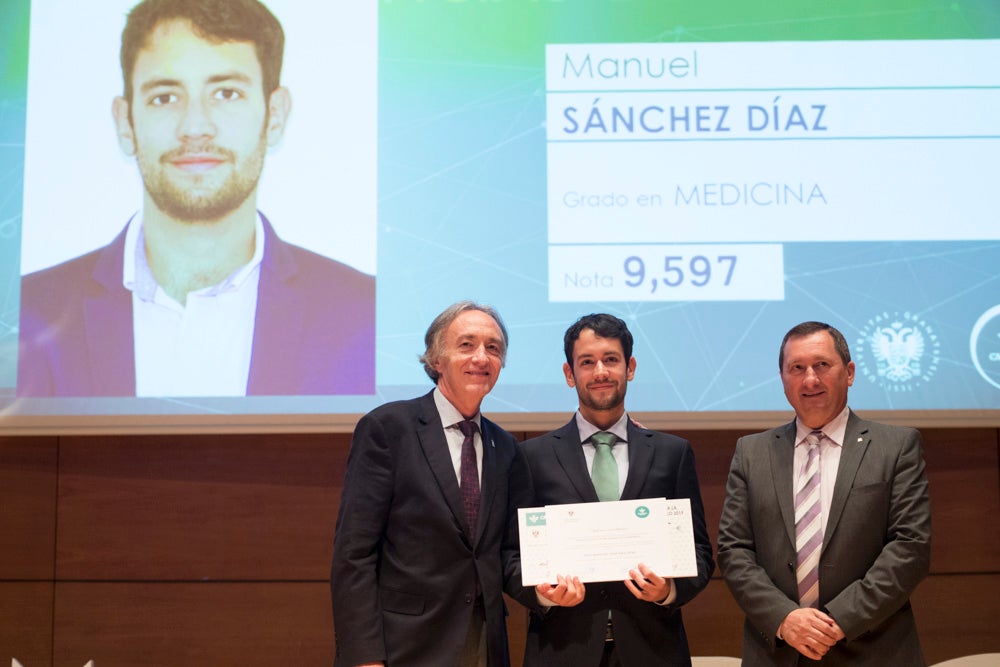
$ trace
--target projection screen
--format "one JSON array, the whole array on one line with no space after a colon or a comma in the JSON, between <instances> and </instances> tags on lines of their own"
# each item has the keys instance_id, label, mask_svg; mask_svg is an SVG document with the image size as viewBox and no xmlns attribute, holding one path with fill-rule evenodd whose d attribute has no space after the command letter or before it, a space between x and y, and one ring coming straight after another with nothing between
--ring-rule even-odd
<instances>
[{"instance_id":1,"label":"projection screen","mask_svg":"<svg viewBox=\"0 0 1000 667\"><path fill-rule=\"evenodd\" d=\"M324 296L344 281L303 275L312 290L295 306L263 288L256 294L257 324L273 307L283 314L243 343L252 353L247 390L219 388L210 351L202 358L161 346L127 316L108 328L85 285L91 274L64 271L82 297L64 297L59 286L32 291L30 279L88 254L117 257L112 282L122 288L122 249L112 243L148 205L144 181L111 110L123 91L120 35L133 2L72 3L56 0L8 0L0 14L0 429L8 433L240 430L349 430L359 415L386 401L419 395L432 387L417 359L429 321L450 303L467 298L497 307L511 334L507 365L483 409L511 428L543 428L563 422L576 403L562 376L562 333L582 313L610 312L626 320L635 336L636 377L629 387L629 408L650 426L771 425L788 411L777 370L778 344L786 330L804 320L828 321L847 336L858 371L849 404L866 415L917 425L1000 425L1000 216L996 202L1000 151L1000 9L993 0L939 0L751 3L644 0L403 0L323 4L269 0L286 38L281 82L292 100L282 136L267 147L255 205L283 243L300 246L374 287L374 332L351 307ZM327 338L359 337L333 358L296 333L298 318L327 323ZM186 380L175 394L144 380L149 360ZM251 390L257 372L275 377L275 389ZM333 384L299 382L309 372L338 380ZM197 326L186 340L198 348ZM228 339L213 343L228 355Z\"/></svg>"}]
</instances>

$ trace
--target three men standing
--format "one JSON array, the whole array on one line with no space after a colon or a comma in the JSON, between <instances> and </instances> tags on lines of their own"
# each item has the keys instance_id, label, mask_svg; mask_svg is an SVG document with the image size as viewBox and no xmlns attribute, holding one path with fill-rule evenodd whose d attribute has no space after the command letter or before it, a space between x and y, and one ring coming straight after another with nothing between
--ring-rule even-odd
<instances>
[{"instance_id":1,"label":"three men standing","mask_svg":"<svg viewBox=\"0 0 1000 667\"><path fill-rule=\"evenodd\" d=\"M577 393L580 408L566 426L521 444L479 414L480 401L493 387L506 354L507 333L493 310L464 301L443 312L428 329L424 365L438 388L422 398L387 404L366 415L358 424L349 460L338 522L332 577L334 613L338 638L337 665L507 665L508 659L501 587L530 610L524 666L604 667L691 664L680 608L707 586L714 567L691 445L680 437L647 430L628 418L623 401L636 369L631 332L619 318L604 314L582 316L564 334L565 380ZM793 423L738 440L731 466L719 533L719 561L725 580L746 616L742 654L744 665L910 665L925 664L908 598L929 570L930 506L918 431L861 420L846 405L855 370L843 334L826 324L806 321L786 333L778 357L785 393L797 416ZM584 584L574 573L560 573L555 583L522 586L516 508L640 498L690 499L697 577L670 579L638 562L625 581ZM482 469L479 495L470 492L469 459Z\"/></svg>"}]
</instances>

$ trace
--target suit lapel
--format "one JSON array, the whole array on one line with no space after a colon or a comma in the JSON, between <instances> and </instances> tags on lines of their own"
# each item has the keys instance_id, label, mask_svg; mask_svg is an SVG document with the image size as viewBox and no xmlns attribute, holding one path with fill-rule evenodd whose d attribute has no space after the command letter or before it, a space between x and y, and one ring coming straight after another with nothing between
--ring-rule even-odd
<instances>
[{"instance_id":1,"label":"suit lapel","mask_svg":"<svg viewBox=\"0 0 1000 667\"><path fill-rule=\"evenodd\" d=\"M623 499L635 499L644 485L652 463L653 456L652 433L638 428L629 420L627 427L628 439L628 474L621 497Z\"/></svg>"},{"instance_id":2,"label":"suit lapel","mask_svg":"<svg viewBox=\"0 0 1000 667\"><path fill-rule=\"evenodd\" d=\"M481 416L481 434L483 453L482 461L480 506L477 525L477 533L473 543L478 542L483 533L488 520L496 492L497 482L496 476L497 456L494 441L493 424Z\"/></svg>"},{"instance_id":3,"label":"suit lapel","mask_svg":"<svg viewBox=\"0 0 1000 667\"><path fill-rule=\"evenodd\" d=\"M590 476L583 453L578 429L574 417L567 425L555 431L549 436L555 457L576 491L579 497L580 502L595 502L599 501Z\"/></svg>"},{"instance_id":4,"label":"suit lapel","mask_svg":"<svg viewBox=\"0 0 1000 667\"><path fill-rule=\"evenodd\" d=\"M287 246L281 242L267 219L261 216L264 230L264 250L259 277L252 349L247 388L247 395L265 395L283 393L288 387L288 379L308 375L308 369L302 366L309 357L301 348L304 315L311 307L302 292L289 286L289 281L299 272L295 260Z\"/></svg>"},{"instance_id":5,"label":"suit lapel","mask_svg":"<svg viewBox=\"0 0 1000 667\"><path fill-rule=\"evenodd\" d=\"M425 457L439 488L455 518L462 526L466 535L470 534L459 487L440 416L435 405L432 392L420 399L420 410L418 416L417 437Z\"/></svg>"},{"instance_id":6,"label":"suit lapel","mask_svg":"<svg viewBox=\"0 0 1000 667\"><path fill-rule=\"evenodd\" d=\"M125 238L128 226L124 229L109 246L102 251L94 268L93 278L105 291L99 296L85 298L83 305L86 336L92 382L91 395L100 396L134 396L136 392L136 383L132 294L122 286Z\"/></svg>"},{"instance_id":7,"label":"suit lapel","mask_svg":"<svg viewBox=\"0 0 1000 667\"><path fill-rule=\"evenodd\" d=\"M848 419L832 497L824 537L824 543L828 542L833 535L862 460L871 441L868 435L868 425L851 411Z\"/></svg>"},{"instance_id":8,"label":"suit lapel","mask_svg":"<svg viewBox=\"0 0 1000 667\"><path fill-rule=\"evenodd\" d=\"M775 432L774 439L770 448L771 473L778 505L782 515L784 524L790 543L794 546L796 542L795 531L794 486L794 452L796 433L796 424L794 420L785 427Z\"/></svg>"}]
</instances>

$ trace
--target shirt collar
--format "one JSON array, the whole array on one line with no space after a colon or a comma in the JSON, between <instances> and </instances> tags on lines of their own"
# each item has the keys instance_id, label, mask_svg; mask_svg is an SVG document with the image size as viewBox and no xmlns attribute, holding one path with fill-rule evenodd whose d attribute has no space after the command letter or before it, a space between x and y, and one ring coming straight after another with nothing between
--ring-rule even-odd
<instances>
[{"instance_id":1,"label":"shirt collar","mask_svg":"<svg viewBox=\"0 0 1000 667\"><path fill-rule=\"evenodd\" d=\"M158 285L149 266L144 249L144 220L141 214L137 213L129 221L125 239L123 263L123 286L145 301L152 301L155 297ZM265 241L264 228L260 212L255 215L255 244L254 253L250 261L237 269L219 284L205 289L204 292L211 295L219 294L231 286L237 287L250 277L262 261Z\"/></svg>"},{"instance_id":2,"label":"shirt collar","mask_svg":"<svg viewBox=\"0 0 1000 667\"><path fill-rule=\"evenodd\" d=\"M833 419L821 428L825 438L836 446L842 446L845 438L847 421L850 413L849 407L845 406L843 410ZM806 426L797 418L796 421L796 445L802 444L807 436L814 430Z\"/></svg>"},{"instance_id":3,"label":"shirt collar","mask_svg":"<svg viewBox=\"0 0 1000 667\"><path fill-rule=\"evenodd\" d=\"M433 394L434 401L441 420L444 427L452 427L466 419L461 413L443 394L438 387L435 387ZM481 431L481 413L477 413L471 420L475 422Z\"/></svg>"},{"instance_id":4,"label":"shirt collar","mask_svg":"<svg viewBox=\"0 0 1000 667\"><path fill-rule=\"evenodd\" d=\"M575 415L575 420L579 433L581 443L585 443L593 434L603 430L615 434L623 443L628 441L627 434L628 414L624 413L618 421L608 429L601 429L590 423L577 411Z\"/></svg>"}]
</instances>

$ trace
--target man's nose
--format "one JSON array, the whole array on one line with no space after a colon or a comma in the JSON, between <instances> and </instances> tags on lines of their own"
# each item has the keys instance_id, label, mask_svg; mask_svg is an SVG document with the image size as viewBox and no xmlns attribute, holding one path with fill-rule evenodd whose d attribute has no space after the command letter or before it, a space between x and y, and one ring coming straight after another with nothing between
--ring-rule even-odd
<instances>
[{"instance_id":1,"label":"man's nose","mask_svg":"<svg viewBox=\"0 0 1000 667\"><path fill-rule=\"evenodd\" d=\"M189 99L184 111L179 128L179 133L182 138L194 138L211 137L215 135L216 131L209 104L199 97Z\"/></svg>"},{"instance_id":2,"label":"man's nose","mask_svg":"<svg viewBox=\"0 0 1000 667\"><path fill-rule=\"evenodd\" d=\"M599 377L603 377L607 376L608 372L607 368L602 361L597 361L595 365L594 374Z\"/></svg>"}]
</instances>

